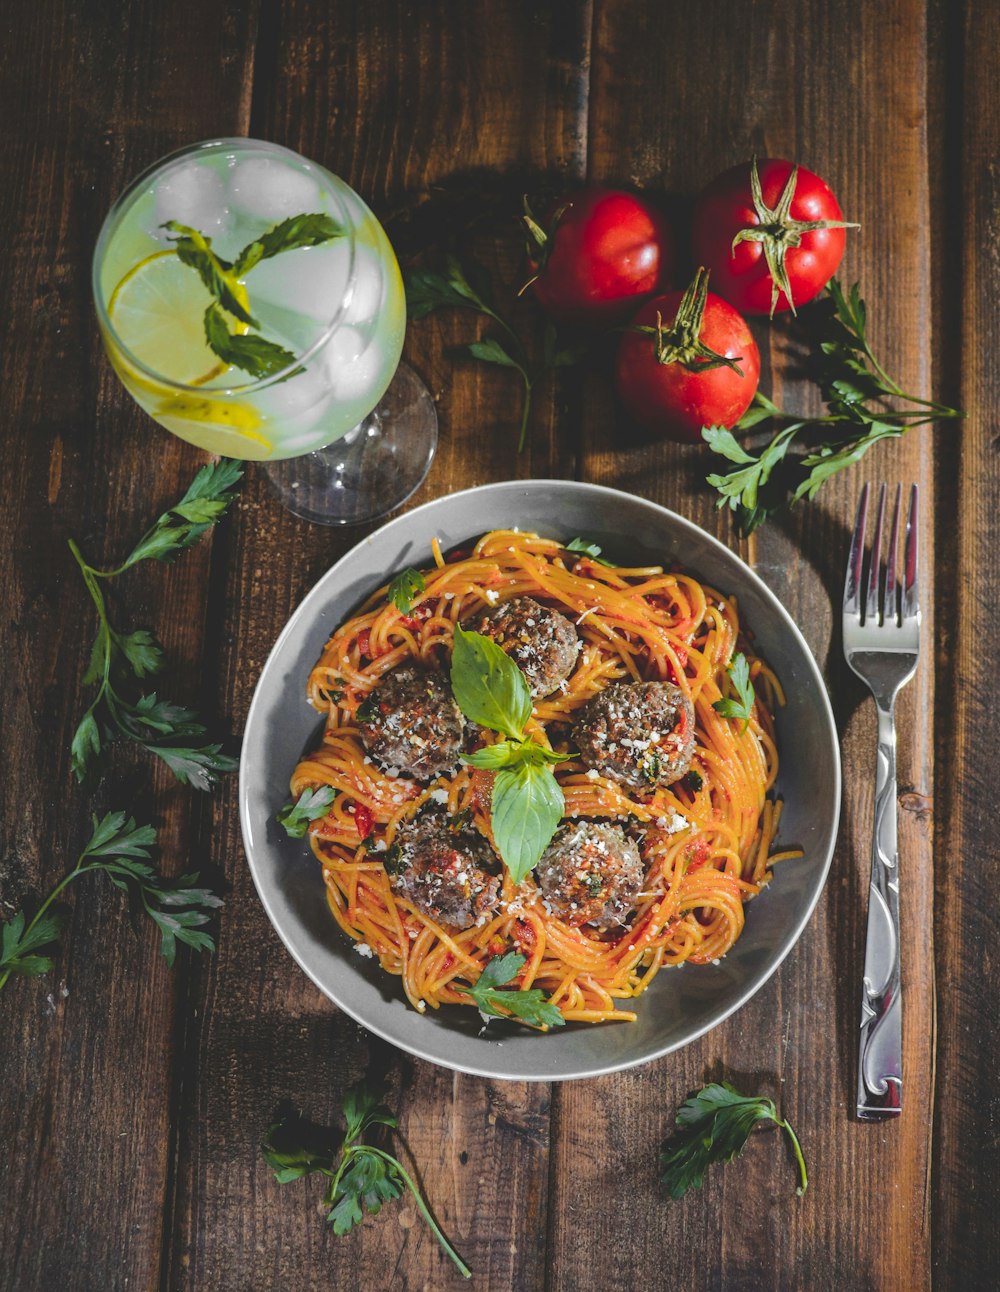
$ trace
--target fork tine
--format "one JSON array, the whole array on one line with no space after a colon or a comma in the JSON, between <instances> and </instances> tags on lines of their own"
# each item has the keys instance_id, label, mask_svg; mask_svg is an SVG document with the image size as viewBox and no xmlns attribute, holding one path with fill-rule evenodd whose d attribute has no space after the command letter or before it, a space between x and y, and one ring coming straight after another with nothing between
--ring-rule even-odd
<instances>
[{"instance_id":1,"label":"fork tine","mask_svg":"<svg viewBox=\"0 0 1000 1292\"><path fill-rule=\"evenodd\" d=\"M884 607L884 623L896 625L899 621L899 611L898 588L896 572L897 568L899 527L901 504L902 484L897 484L889 542L886 569Z\"/></svg>"},{"instance_id":2,"label":"fork tine","mask_svg":"<svg viewBox=\"0 0 1000 1292\"><path fill-rule=\"evenodd\" d=\"M860 607L859 596L861 584L869 490L869 486L867 482L863 487L859 500L856 520L852 536L846 574L842 613L860 618Z\"/></svg>"},{"instance_id":3,"label":"fork tine","mask_svg":"<svg viewBox=\"0 0 1000 1292\"><path fill-rule=\"evenodd\" d=\"M918 487L914 484L911 488L906 528L904 563L905 567L902 594L902 620L916 617L919 612L918 585L919 549L918 530Z\"/></svg>"},{"instance_id":4,"label":"fork tine","mask_svg":"<svg viewBox=\"0 0 1000 1292\"><path fill-rule=\"evenodd\" d=\"M881 544L887 487L884 482L880 487L875 526L873 534L868 574L867 597L864 623L870 625L879 626L879 597L881 554Z\"/></svg>"}]
</instances>

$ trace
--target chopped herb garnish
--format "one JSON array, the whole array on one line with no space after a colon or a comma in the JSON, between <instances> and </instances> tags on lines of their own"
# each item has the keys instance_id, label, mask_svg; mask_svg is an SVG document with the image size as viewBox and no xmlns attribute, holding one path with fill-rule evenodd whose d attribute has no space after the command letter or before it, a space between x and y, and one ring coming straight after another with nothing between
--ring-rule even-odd
<instances>
[{"instance_id":1,"label":"chopped herb garnish","mask_svg":"<svg viewBox=\"0 0 1000 1292\"><path fill-rule=\"evenodd\" d=\"M355 712L355 717L358 722L372 722L378 715L379 711L377 698L370 693L358 706Z\"/></svg>"},{"instance_id":2,"label":"chopped herb garnish","mask_svg":"<svg viewBox=\"0 0 1000 1292\"><path fill-rule=\"evenodd\" d=\"M702 789L704 782L702 775L696 769L691 769L685 775L680 782L690 793L694 794L698 792Z\"/></svg>"},{"instance_id":3,"label":"chopped herb garnish","mask_svg":"<svg viewBox=\"0 0 1000 1292\"><path fill-rule=\"evenodd\" d=\"M493 1017L512 1017L531 1026L562 1026L566 1021L557 1007L549 1003L546 995L541 989L517 990L499 990L516 977L526 962L525 956L516 952L509 952L502 956L495 956L484 967L476 983L470 986L456 985L456 990L471 995L481 1013Z\"/></svg>"},{"instance_id":4,"label":"chopped herb garnish","mask_svg":"<svg viewBox=\"0 0 1000 1292\"><path fill-rule=\"evenodd\" d=\"M577 537L565 544L564 550L588 556L600 564L610 568L614 568L612 563L601 558L602 547L593 542Z\"/></svg>"}]
</instances>

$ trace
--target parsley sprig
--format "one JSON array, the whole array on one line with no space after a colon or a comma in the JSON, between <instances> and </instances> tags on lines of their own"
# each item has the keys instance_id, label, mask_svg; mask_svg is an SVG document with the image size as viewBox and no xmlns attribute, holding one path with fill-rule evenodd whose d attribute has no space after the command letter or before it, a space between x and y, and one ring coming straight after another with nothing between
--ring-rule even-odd
<instances>
[{"instance_id":1,"label":"parsley sprig","mask_svg":"<svg viewBox=\"0 0 1000 1292\"><path fill-rule=\"evenodd\" d=\"M755 701L755 693L750 677L749 664L744 654L739 653L731 661L726 670L735 692L735 696L726 696L715 702L712 707L723 716L744 721L741 733L746 731L753 713Z\"/></svg>"},{"instance_id":2,"label":"parsley sprig","mask_svg":"<svg viewBox=\"0 0 1000 1292\"><path fill-rule=\"evenodd\" d=\"M417 1185L398 1158L385 1149L386 1131L397 1127L397 1120L383 1101L384 1091L369 1089L362 1080L347 1091L341 1103L347 1128L339 1146L332 1145L329 1133L300 1119L283 1118L271 1125L260 1148L265 1161L274 1171L277 1182L284 1184L318 1172L331 1180L322 1200L328 1209L327 1220L339 1237L363 1222L365 1213L377 1215L384 1204L399 1199L407 1189L441 1247L465 1278L473 1276L435 1221Z\"/></svg>"},{"instance_id":3,"label":"parsley sprig","mask_svg":"<svg viewBox=\"0 0 1000 1292\"><path fill-rule=\"evenodd\" d=\"M39 954L56 943L68 916L64 911L50 909L66 888L81 876L98 871L105 873L114 885L128 893L134 907L145 912L161 931L161 951L169 967L174 963L177 941L210 953L215 948L213 937L202 928L210 920L212 911L224 903L208 888L197 887L198 873L191 873L175 878L164 877L152 866L150 850L156 843L156 831L149 825L140 826L123 812L113 812L99 819L92 816L93 832L74 866L49 893L30 922L20 910L3 927L0 942L0 990L12 975L37 976L50 972L54 964L49 954Z\"/></svg>"},{"instance_id":4,"label":"parsley sprig","mask_svg":"<svg viewBox=\"0 0 1000 1292\"><path fill-rule=\"evenodd\" d=\"M388 589L388 600L401 614L408 615L413 606L414 601L426 591L426 582L424 576L416 569L408 567L395 576L390 583Z\"/></svg>"},{"instance_id":5,"label":"parsley sprig","mask_svg":"<svg viewBox=\"0 0 1000 1292\"><path fill-rule=\"evenodd\" d=\"M836 277L828 285L824 302L812 314L818 328L816 375L827 409L826 416L802 419L785 413L760 392L733 431L749 431L768 421L772 429L771 439L755 454L740 444L732 432L722 427L704 427L701 434L716 454L734 464L728 471L710 474L706 481L719 492L718 506L735 510L743 534L749 534L775 512L804 498L812 499L831 476L857 462L880 440L900 437L910 429L945 419L962 418L965 413L937 402L906 394L875 357L867 338L867 311L857 283L846 294ZM789 452L798 437L815 428L824 428L830 437L793 456Z\"/></svg>"},{"instance_id":6,"label":"parsley sprig","mask_svg":"<svg viewBox=\"0 0 1000 1292\"><path fill-rule=\"evenodd\" d=\"M228 512L242 475L241 464L227 459L202 467L179 502L158 518L121 565L111 570L98 570L87 563L75 541L68 541L98 615L98 628L82 684L98 687L75 732L71 745L72 767L78 782L95 772L110 740L117 735L139 744L168 765L179 781L207 791L217 783L219 774L236 769L236 760L220 752L220 743L202 743L207 730L193 710L158 697L155 691L131 699L127 693L132 678L141 680L162 670L165 656L148 630L118 631L110 621L101 582L116 577L143 560L170 562L195 543Z\"/></svg>"},{"instance_id":7,"label":"parsley sprig","mask_svg":"<svg viewBox=\"0 0 1000 1292\"><path fill-rule=\"evenodd\" d=\"M174 235L170 240L179 259L198 273L205 287L214 299L206 309L203 322L207 344L227 365L240 368L256 380L275 375L295 365L296 356L282 346L250 332L251 328L259 332L261 325L251 312L246 291L241 279L263 260L294 249L317 246L342 235L344 231L327 213L297 214L277 224L242 249L233 263L221 257L213 248L211 239L193 227L171 220L161 226ZM243 326L230 332L227 314ZM297 375L302 368L293 368L284 379Z\"/></svg>"},{"instance_id":8,"label":"parsley sprig","mask_svg":"<svg viewBox=\"0 0 1000 1292\"><path fill-rule=\"evenodd\" d=\"M494 841L514 883L520 883L540 858L558 826L565 810L563 792L553 773L553 764L565 759L526 736L524 729L533 711L530 690L521 670L497 644L487 636L456 626L450 678L455 699L467 719L508 737L463 758L468 765L497 771L492 788L491 818Z\"/></svg>"},{"instance_id":9,"label":"parsley sprig","mask_svg":"<svg viewBox=\"0 0 1000 1292\"><path fill-rule=\"evenodd\" d=\"M302 838L306 836L310 824L326 815L337 794L335 787L326 785L313 789L305 788L296 800L287 802L276 815L277 822L282 825L289 837Z\"/></svg>"},{"instance_id":10,"label":"parsley sprig","mask_svg":"<svg viewBox=\"0 0 1000 1292\"><path fill-rule=\"evenodd\" d=\"M557 1007L549 1002L545 992L539 988L499 990L517 976L526 962L525 956L513 951L500 956L495 956L485 965L477 981L470 986L456 985L456 990L470 995L483 1015L490 1017L507 1018L512 1017L533 1027L565 1026L565 1020Z\"/></svg>"},{"instance_id":11,"label":"parsley sprig","mask_svg":"<svg viewBox=\"0 0 1000 1292\"><path fill-rule=\"evenodd\" d=\"M442 270L422 268L408 270L404 275L408 317L418 321L437 309L466 309L479 313L492 321L500 330L500 334L489 335L460 347L460 352L481 362L513 369L519 373L524 389L517 447L520 453L525 446L533 393L538 380L546 371L576 365L583 356L583 348L562 346L551 323L545 327L542 340L542 362L538 365L531 364L524 341L494 305L487 276L481 267L470 261L464 266L455 255L447 255Z\"/></svg>"},{"instance_id":12,"label":"parsley sprig","mask_svg":"<svg viewBox=\"0 0 1000 1292\"><path fill-rule=\"evenodd\" d=\"M799 1168L800 1183L796 1193L801 1197L809 1186L806 1165L798 1138L788 1121L780 1117L773 1101L767 1098L744 1096L727 1082L708 1085L687 1099L677 1112L676 1131L661 1157L662 1179L673 1199L681 1199L691 1187L700 1188L708 1165L729 1162L740 1153L757 1123L769 1121L782 1129L788 1136Z\"/></svg>"}]
</instances>

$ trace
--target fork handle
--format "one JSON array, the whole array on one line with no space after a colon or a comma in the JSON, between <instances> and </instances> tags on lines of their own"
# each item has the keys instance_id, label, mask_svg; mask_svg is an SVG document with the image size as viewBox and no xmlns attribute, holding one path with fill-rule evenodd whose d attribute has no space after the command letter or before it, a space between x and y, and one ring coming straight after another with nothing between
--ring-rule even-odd
<instances>
[{"instance_id":1,"label":"fork handle","mask_svg":"<svg viewBox=\"0 0 1000 1292\"><path fill-rule=\"evenodd\" d=\"M895 695L887 701L876 696L878 719L878 744L871 873L861 1018L857 1100L857 1115L860 1120L879 1120L900 1115L902 1103L902 1015L900 961L896 772Z\"/></svg>"}]
</instances>

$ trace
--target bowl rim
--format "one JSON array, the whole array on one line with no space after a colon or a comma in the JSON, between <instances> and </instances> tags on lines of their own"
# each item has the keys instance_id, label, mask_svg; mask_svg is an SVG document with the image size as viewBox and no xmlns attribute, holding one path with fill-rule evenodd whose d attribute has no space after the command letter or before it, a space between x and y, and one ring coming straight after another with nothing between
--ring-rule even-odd
<instances>
[{"instance_id":1,"label":"bowl rim","mask_svg":"<svg viewBox=\"0 0 1000 1292\"><path fill-rule=\"evenodd\" d=\"M707 1020L684 1037L636 1057L560 1073L500 1072L488 1065L454 1061L393 1033L389 1028L373 1023L314 972L277 916L254 857L249 778L246 759L241 757L238 790L240 826L245 857L257 893L274 931L301 970L337 1008L368 1031L414 1057L463 1074L494 1080L549 1082L589 1079L639 1067L682 1049L714 1029L742 1008L773 976L800 939L825 889L838 839L842 796L842 769L836 721L820 668L803 634L777 596L741 556L701 526L657 502L625 490L590 482L539 477L518 480L496 481L437 496L389 520L361 538L317 579L285 623L259 672L244 726L243 743L258 719L258 710L264 703L263 681L302 621L313 615L328 586L376 538L398 529L405 530L445 504L503 490L567 490L610 502L626 500L654 509L668 523L690 533L740 566L742 575L777 613L784 632L791 636L802 654L819 706L833 768L831 830L813 890L784 946L775 952L762 976L738 992L734 1000L710 1014ZM339 932L331 918L331 933Z\"/></svg>"}]
</instances>

